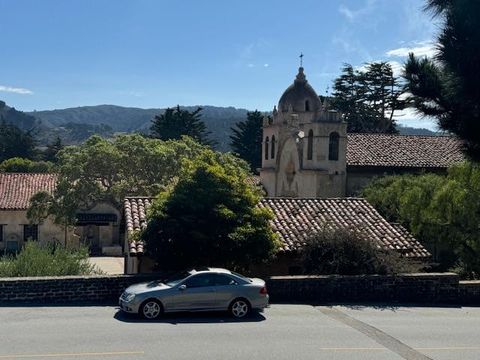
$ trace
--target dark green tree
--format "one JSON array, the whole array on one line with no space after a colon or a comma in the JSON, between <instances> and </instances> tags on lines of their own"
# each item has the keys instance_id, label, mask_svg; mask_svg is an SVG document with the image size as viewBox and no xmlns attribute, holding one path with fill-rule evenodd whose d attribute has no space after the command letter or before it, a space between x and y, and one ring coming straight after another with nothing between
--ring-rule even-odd
<instances>
[{"instance_id":1,"label":"dark green tree","mask_svg":"<svg viewBox=\"0 0 480 360\"><path fill-rule=\"evenodd\" d=\"M172 190L162 193L154 203L147 228L142 235L147 251L157 262L159 268L170 270L194 266L220 266L238 270L247 270L250 265L269 259L276 249L276 238L268 222L272 217L271 211L257 207L260 196L259 190L244 181L248 175L248 165L231 154L221 154L216 156L212 153L192 162Z\"/></svg>"},{"instance_id":2,"label":"dark green tree","mask_svg":"<svg viewBox=\"0 0 480 360\"><path fill-rule=\"evenodd\" d=\"M35 148L36 142L33 134L33 130L24 131L12 124L8 123L3 118L0 124L0 163L7 159L15 157L19 157L28 159L32 159L36 156L36 152Z\"/></svg>"},{"instance_id":3,"label":"dark green tree","mask_svg":"<svg viewBox=\"0 0 480 360\"><path fill-rule=\"evenodd\" d=\"M253 173L258 171L256 170L261 167L262 157L262 132L263 116L261 112L256 110L253 112L248 112L246 120L237 123L235 127L231 129L233 134L230 136L231 140L231 146L234 152L241 158L248 162Z\"/></svg>"},{"instance_id":4,"label":"dark green tree","mask_svg":"<svg viewBox=\"0 0 480 360\"><path fill-rule=\"evenodd\" d=\"M19 173L46 173L53 172L53 163L49 162L41 161L33 161L28 159L20 158L16 157L5 160L0 163L0 172Z\"/></svg>"},{"instance_id":5,"label":"dark green tree","mask_svg":"<svg viewBox=\"0 0 480 360\"><path fill-rule=\"evenodd\" d=\"M390 221L402 223L420 241L429 249L438 265L438 270L444 271L452 268L463 276L472 278L480 277L480 167L471 163L467 163L450 168L447 176L432 174L391 176L378 179L367 186L363 191L362 196L366 197L371 204Z\"/></svg>"},{"instance_id":6,"label":"dark green tree","mask_svg":"<svg viewBox=\"0 0 480 360\"><path fill-rule=\"evenodd\" d=\"M58 153L64 146L60 138L60 137L57 136L54 142L48 144L43 154L43 157L45 161L56 163L58 159L57 160L57 155Z\"/></svg>"},{"instance_id":7,"label":"dark green tree","mask_svg":"<svg viewBox=\"0 0 480 360\"><path fill-rule=\"evenodd\" d=\"M342 75L337 78L334 83L334 92L332 97L330 106L335 109L343 113L348 124L348 132L355 132L380 133L397 133L394 117L395 112L404 108L405 104L400 98L403 89L398 78L393 75L393 71L390 64L383 62L370 63L366 65L365 70L356 70L349 64L345 64L342 70Z\"/></svg>"},{"instance_id":8,"label":"dark green tree","mask_svg":"<svg viewBox=\"0 0 480 360\"><path fill-rule=\"evenodd\" d=\"M179 105L175 108L167 108L163 114L155 116L150 129L151 131L151 136L163 140L176 140L181 139L182 136L188 136L201 143L207 145L213 145L212 141L208 139L209 134L204 123L201 118L201 114L202 108L200 107L191 112L185 109L181 109Z\"/></svg>"},{"instance_id":9,"label":"dark green tree","mask_svg":"<svg viewBox=\"0 0 480 360\"><path fill-rule=\"evenodd\" d=\"M433 59L423 58L417 58L411 53L405 67L406 90L412 95L409 99L414 107L423 115L436 117L440 128L457 135L465 141L466 152L476 161L480 161L480 73L477 68L480 63L480 1L470 0L428 0L425 10L433 12L433 16L442 19L441 31L438 36L437 54Z\"/></svg>"}]
</instances>

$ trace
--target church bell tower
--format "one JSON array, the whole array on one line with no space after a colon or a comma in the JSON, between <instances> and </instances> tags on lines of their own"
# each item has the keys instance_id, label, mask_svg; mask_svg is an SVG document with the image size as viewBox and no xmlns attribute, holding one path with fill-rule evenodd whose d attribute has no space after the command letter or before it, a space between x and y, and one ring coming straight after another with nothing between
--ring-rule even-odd
<instances>
[{"instance_id":1,"label":"church bell tower","mask_svg":"<svg viewBox=\"0 0 480 360\"><path fill-rule=\"evenodd\" d=\"M266 117L263 124L262 165L260 176L263 185L270 197L344 197L346 190L346 125L341 114L328 108L326 100L322 103L316 92L307 82L302 65L292 85L287 88L279 100L278 107L273 108L273 117Z\"/></svg>"}]
</instances>

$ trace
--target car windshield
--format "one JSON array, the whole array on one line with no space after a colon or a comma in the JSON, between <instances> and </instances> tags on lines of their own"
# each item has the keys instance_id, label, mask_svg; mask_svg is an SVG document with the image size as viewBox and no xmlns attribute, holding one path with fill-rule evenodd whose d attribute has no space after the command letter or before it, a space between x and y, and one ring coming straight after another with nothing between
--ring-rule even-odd
<instances>
[{"instance_id":1,"label":"car windshield","mask_svg":"<svg viewBox=\"0 0 480 360\"><path fill-rule=\"evenodd\" d=\"M195 271L193 270L186 270L177 273L166 279L162 282L171 287L172 287L176 285L189 276Z\"/></svg>"}]
</instances>

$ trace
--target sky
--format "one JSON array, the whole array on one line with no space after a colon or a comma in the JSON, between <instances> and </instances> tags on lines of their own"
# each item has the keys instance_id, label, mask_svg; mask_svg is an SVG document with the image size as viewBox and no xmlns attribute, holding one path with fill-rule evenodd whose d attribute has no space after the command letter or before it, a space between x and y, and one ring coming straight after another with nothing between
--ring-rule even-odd
<instances>
[{"instance_id":1,"label":"sky","mask_svg":"<svg viewBox=\"0 0 480 360\"><path fill-rule=\"evenodd\" d=\"M303 62L307 79L319 95L331 92L333 80L338 76L344 62L359 67L371 61L389 61L398 74L410 50L419 55L432 55L438 26L422 9L425 0L194 0L0 0L0 99L22 111L47 110L88 105L107 104L146 108L158 108L177 105L205 105L228 106L265 111L271 110L283 92L292 82L298 70L300 53L304 53ZM421 119L410 110L398 117L401 123L411 126L433 128L433 121Z\"/></svg>"}]
</instances>

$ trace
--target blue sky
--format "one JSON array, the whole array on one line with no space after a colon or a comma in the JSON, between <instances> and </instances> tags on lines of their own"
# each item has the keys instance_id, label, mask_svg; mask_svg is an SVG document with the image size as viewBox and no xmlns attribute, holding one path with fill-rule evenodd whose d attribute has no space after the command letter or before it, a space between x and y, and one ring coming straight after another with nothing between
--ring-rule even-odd
<instances>
[{"instance_id":1,"label":"blue sky","mask_svg":"<svg viewBox=\"0 0 480 360\"><path fill-rule=\"evenodd\" d=\"M397 72L409 51L430 55L437 27L429 15L421 12L424 0L318 0L275 1L249 0L234 1L220 0L179 0L175 1L145 0L0 0L0 99L20 110L40 110L99 104L111 104L144 108L202 104L240 107L250 109L271 110L284 90L292 81L297 71L300 51L305 54L304 65L307 78L319 94L325 94L344 62L359 66L367 62L381 60L391 61ZM432 127L428 121L416 119L410 111L402 117L402 122L410 125Z\"/></svg>"}]
</instances>

